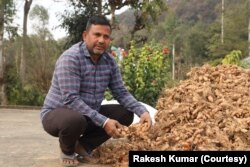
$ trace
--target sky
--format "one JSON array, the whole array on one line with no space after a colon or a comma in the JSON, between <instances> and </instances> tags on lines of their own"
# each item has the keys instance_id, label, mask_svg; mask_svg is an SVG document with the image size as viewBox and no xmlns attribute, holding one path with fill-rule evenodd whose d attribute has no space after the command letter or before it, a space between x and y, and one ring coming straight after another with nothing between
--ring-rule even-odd
<instances>
[{"instance_id":1,"label":"sky","mask_svg":"<svg viewBox=\"0 0 250 167\"><path fill-rule=\"evenodd\" d=\"M59 17L57 16L58 14L63 12L68 7L66 4L66 0L33 0L30 11L32 10L32 6L33 7L36 5L40 5L46 8L47 9L50 17L49 20L49 29L50 31L53 35L55 39L58 39L63 37L66 36L66 30L62 29L63 28L58 28L58 25L60 25ZM19 24L20 30L22 29L23 21L23 16L24 0L16 0L17 4L16 3L17 12L16 19L15 17L14 23ZM34 33L32 26L32 22L29 18L28 23L28 34L30 34Z\"/></svg>"}]
</instances>

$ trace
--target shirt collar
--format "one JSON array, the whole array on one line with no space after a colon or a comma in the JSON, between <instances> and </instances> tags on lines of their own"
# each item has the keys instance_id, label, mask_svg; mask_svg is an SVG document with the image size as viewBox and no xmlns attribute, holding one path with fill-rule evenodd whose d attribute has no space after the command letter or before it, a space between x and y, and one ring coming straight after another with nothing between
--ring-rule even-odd
<instances>
[{"instance_id":1,"label":"shirt collar","mask_svg":"<svg viewBox=\"0 0 250 167\"><path fill-rule=\"evenodd\" d=\"M83 51L83 55L87 57L91 57L91 56L86 46L86 43L85 42L81 42L80 45L80 49L82 53Z\"/></svg>"}]
</instances>

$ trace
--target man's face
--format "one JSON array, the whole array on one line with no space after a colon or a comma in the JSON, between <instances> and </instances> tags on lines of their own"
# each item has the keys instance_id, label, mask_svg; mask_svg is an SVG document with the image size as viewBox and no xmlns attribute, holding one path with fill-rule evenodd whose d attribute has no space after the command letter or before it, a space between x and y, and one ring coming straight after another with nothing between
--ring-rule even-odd
<instances>
[{"instance_id":1,"label":"man's face","mask_svg":"<svg viewBox=\"0 0 250 167\"><path fill-rule=\"evenodd\" d=\"M111 40L110 39L111 30L109 26L103 25L91 25L90 29L84 32L83 33L83 38L89 51L92 57L93 56L99 56L107 49L109 45Z\"/></svg>"}]
</instances>

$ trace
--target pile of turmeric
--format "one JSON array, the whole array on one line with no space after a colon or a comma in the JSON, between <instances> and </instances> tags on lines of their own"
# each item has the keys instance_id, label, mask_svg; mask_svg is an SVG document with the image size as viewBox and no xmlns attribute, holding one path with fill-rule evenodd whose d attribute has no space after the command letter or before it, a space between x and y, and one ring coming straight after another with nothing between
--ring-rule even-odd
<instances>
[{"instance_id":1,"label":"pile of turmeric","mask_svg":"<svg viewBox=\"0 0 250 167\"><path fill-rule=\"evenodd\" d=\"M182 81L176 86L170 89L163 90L156 106L157 112L155 116L155 123L152 129L148 131L143 130L145 125L138 124L134 124L127 128L121 129L122 138L109 141L95 151L94 155L100 157L100 163L105 164L112 164L115 166L128 166L128 152L131 150L209 150L250 150L250 71L236 66L230 66L222 65L214 67L207 65L193 68L187 75L187 79Z\"/></svg>"}]
</instances>

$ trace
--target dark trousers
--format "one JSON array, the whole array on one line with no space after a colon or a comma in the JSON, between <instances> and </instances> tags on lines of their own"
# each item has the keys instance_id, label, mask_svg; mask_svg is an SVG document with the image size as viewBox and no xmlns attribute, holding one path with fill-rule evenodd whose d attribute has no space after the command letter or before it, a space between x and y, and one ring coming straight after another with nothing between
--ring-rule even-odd
<instances>
[{"instance_id":1,"label":"dark trousers","mask_svg":"<svg viewBox=\"0 0 250 167\"><path fill-rule=\"evenodd\" d=\"M83 116L78 112L71 110L67 108L58 108L46 114L42 122L45 131L51 135L55 137L59 137L60 148L64 154L70 155L74 153L75 146L76 140L89 152L96 148L109 139L111 136L107 135L103 128L95 125L88 117ZM127 110L118 104L111 104L107 105L102 105L99 112L109 118L114 119L126 126L129 126L133 121L133 117L134 117L133 113Z\"/></svg>"}]
</instances>

